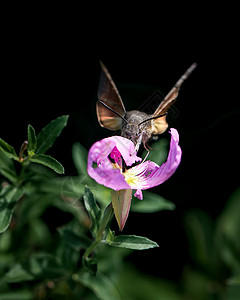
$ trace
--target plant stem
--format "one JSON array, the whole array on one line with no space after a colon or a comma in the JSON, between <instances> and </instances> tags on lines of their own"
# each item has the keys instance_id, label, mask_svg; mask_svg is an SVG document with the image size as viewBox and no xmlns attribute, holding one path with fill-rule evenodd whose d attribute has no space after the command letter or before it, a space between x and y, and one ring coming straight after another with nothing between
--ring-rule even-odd
<instances>
[{"instance_id":1,"label":"plant stem","mask_svg":"<svg viewBox=\"0 0 240 300\"><path fill-rule=\"evenodd\" d=\"M85 259L89 256L92 251L100 242L100 241L95 240L86 250L83 256L84 259L85 257Z\"/></svg>"},{"instance_id":2,"label":"plant stem","mask_svg":"<svg viewBox=\"0 0 240 300\"><path fill-rule=\"evenodd\" d=\"M86 259L97 245L101 242L103 233L106 227L112 218L114 213L113 210L112 203L110 203L105 210L100 224L99 228L97 232L96 237L94 241L86 250L83 256L83 258L85 258Z\"/></svg>"},{"instance_id":3,"label":"plant stem","mask_svg":"<svg viewBox=\"0 0 240 300\"><path fill-rule=\"evenodd\" d=\"M19 154L19 162L22 162L23 160L23 154L25 150L26 150L28 145L28 141L24 141L22 145L21 146Z\"/></svg>"}]
</instances>

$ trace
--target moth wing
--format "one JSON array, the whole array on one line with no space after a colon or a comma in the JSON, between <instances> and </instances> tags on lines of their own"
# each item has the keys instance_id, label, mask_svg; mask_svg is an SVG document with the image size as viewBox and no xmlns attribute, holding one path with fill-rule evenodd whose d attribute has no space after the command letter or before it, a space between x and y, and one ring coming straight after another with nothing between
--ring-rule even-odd
<instances>
[{"instance_id":1,"label":"moth wing","mask_svg":"<svg viewBox=\"0 0 240 300\"><path fill-rule=\"evenodd\" d=\"M167 95L164 99L160 104L154 113L153 116L154 117L161 115L167 112L168 110L173 104L175 102L178 95L178 90L180 90L175 88L175 86ZM160 134L164 132L165 132L168 127L168 124L166 120L166 115L163 116L152 120L152 131L154 135Z\"/></svg>"},{"instance_id":2,"label":"moth wing","mask_svg":"<svg viewBox=\"0 0 240 300\"><path fill-rule=\"evenodd\" d=\"M189 76L196 67L198 65L195 63L193 63L180 78L164 99L160 104L154 113L153 116L154 117L161 115L167 112L169 108L173 105L177 98L180 88L182 84ZM153 134L160 134L164 132L167 128L168 124L166 120L166 115L163 116L152 120L152 130Z\"/></svg>"},{"instance_id":3,"label":"moth wing","mask_svg":"<svg viewBox=\"0 0 240 300\"><path fill-rule=\"evenodd\" d=\"M117 115L118 114L124 117L126 112L123 102L117 89L112 79L110 74L104 64L100 61L101 66L102 70L100 77L98 92L98 101L96 105L97 115L99 123L103 127L112 130L117 130L121 129L122 125L122 118Z\"/></svg>"}]
</instances>

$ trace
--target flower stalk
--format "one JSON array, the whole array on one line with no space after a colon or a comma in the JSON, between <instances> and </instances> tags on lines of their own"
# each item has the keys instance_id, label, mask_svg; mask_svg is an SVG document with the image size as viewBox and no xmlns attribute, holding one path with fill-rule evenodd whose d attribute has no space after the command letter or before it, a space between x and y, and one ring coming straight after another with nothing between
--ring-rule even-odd
<instances>
[{"instance_id":1,"label":"flower stalk","mask_svg":"<svg viewBox=\"0 0 240 300\"><path fill-rule=\"evenodd\" d=\"M87 248L83 256L84 259L86 259L102 240L102 237L105 230L107 226L111 220L114 214L112 203L110 203L106 208L105 210L100 224L95 239L91 245Z\"/></svg>"}]
</instances>

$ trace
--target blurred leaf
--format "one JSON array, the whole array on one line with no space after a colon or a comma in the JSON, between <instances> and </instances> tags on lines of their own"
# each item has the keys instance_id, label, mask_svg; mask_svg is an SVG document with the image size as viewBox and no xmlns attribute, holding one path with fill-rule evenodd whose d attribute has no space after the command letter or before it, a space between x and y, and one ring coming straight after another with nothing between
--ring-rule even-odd
<instances>
[{"instance_id":1,"label":"blurred leaf","mask_svg":"<svg viewBox=\"0 0 240 300\"><path fill-rule=\"evenodd\" d=\"M30 158L31 161L37 163L41 164L50 168L56 172L60 174L63 174L64 172L64 168L61 163L57 161L57 160L50 156L49 155L39 154L40 155L35 155Z\"/></svg>"},{"instance_id":2,"label":"blurred leaf","mask_svg":"<svg viewBox=\"0 0 240 300\"><path fill-rule=\"evenodd\" d=\"M219 297L215 294L216 292L214 285L218 290L219 286L217 282L212 278L207 275L201 270L196 269L189 266L185 266L182 276L182 283L184 291L184 295L185 295L184 299L187 299L192 300L190 299L199 300L212 300L216 298L217 299L226 299L219 296ZM213 288L209 289L209 287L210 286ZM218 294L220 293L219 289Z\"/></svg>"},{"instance_id":3,"label":"blurred leaf","mask_svg":"<svg viewBox=\"0 0 240 300\"><path fill-rule=\"evenodd\" d=\"M96 258L87 257L83 257L82 262L83 262L83 266L88 270L91 275L96 276L97 271L98 267L97 266L97 262Z\"/></svg>"},{"instance_id":4,"label":"blurred leaf","mask_svg":"<svg viewBox=\"0 0 240 300\"><path fill-rule=\"evenodd\" d=\"M0 173L5 177L12 183L14 183L16 182L18 177L15 171L14 161L8 157L4 151L1 151L1 147L0 150Z\"/></svg>"},{"instance_id":5,"label":"blurred leaf","mask_svg":"<svg viewBox=\"0 0 240 300\"><path fill-rule=\"evenodd\" d=\"M214 264L216 259L217 259L215 251L218 250L214 246L214 239L213 241L214 231L213 220L205 212L198 210L193 210L186 213L185 218L185 226L189 242L190 248L190 253L195 262L199 264L206 269L212 272L214 269Z\"/></svg>"},{"instance_id":6,"label":"blurred leaf","mask_svg":"<svg viewBox=\"0 0 240 300\"><path fill-rule=\"evenodd\" d=\"M99 221L101 216L101 212L92 193L88 187L85 187L85 192L83 196L85 207L89 214L92 222L92 227L93 231L95 231L97 230Z\"/></svg>"},{"instance_id":7,"label":"blurred leaf","mask_svg":"<svg viewBox=\"0 0 240 300\"><path fill-rule=\"evenodd\" d=\"M221 257L225 263L231 270L232 274L230 275L235 277L240 276L240 220L239 216L240 206L240 189L237 189L230 197L225 207L220 215L217 220L217 232L216 239L218 243L217 245L220 253Z\"/></svg>"},{"instance_id":8,"label":"blurred leaf","mask_svg":"<svg viewBox=\"0 0 240 300\"><path fill-rule=\"evenodd\" d=\"M11 240L12 236L11 235L11 231L6 231L5 233L0 235L0 254L1 252L5 252L9 251L9 250L11 246Z\"/></svg>"},{"instance_id":9,"label":"blurred leaf","mask_svg":"<svg viewBox=\"0 0 240 300\"><path fill-rule=\"evenodd\" d=\"M143 200L136 199L135 197L132 199L131 210L135 212L144 213L151 213L156 212L162 210L173 210L175 209L175 205L161 196L157 194L145 191L144 190L143 199Z\"/></svg>"},{"instance_id":10,"label":"blurred leaf","mask_svg":"<svg viewBox=\"0 0 240 300\"><path fill-rule=\"evenodd\" d=\"M240 287L240 275L237 277L230 278L227 280L227 284L230 285L239 285Z\"/></svg>"},{"instance_id":11,"label":"blurred leaf","mask_svg":"<svg viewBox=\"0 0 240 300\"><path fill-rule=\"evenodd\" d=\"M0 193L0 233L5 232L8 227L11 221L13 209L17 201L21 198L23 194L22 190L16 187L10 185L3 188Z\"/></svg>"},{"instance_id":12,"label":"blurred leaf","mask_svg":"<svg viewBox=\"0 0 240 300\"><path fill-rule=\"evenodd\" d=\"M78 251L81 249L85 249L89 247L92 242L90 239L85 236L81 236L76 234L68 229L64 228L61 228L58 230L65 243L70 247L76 251Z\"/></svg>"},{"instance_id":13,"label":"blurred leaf","mask_svg":"<svg viewBox=\"0 0 240 300\"><path fill-rule=\"evenodd\" d=\"M28 245L33 247L37 247L41 248L51 244L52 238L48 225L40 218L35 218L37 219L32 219L29 223L29 227L28 236L29 234L28 241Z\"/></svg>"},{"instance_id":14,"label":"blurred leaf","mask_svg":"<svg viewBox=\"0 0 240 300\"><path fill-rule=\"evenodd\" d=\"M240 220L239 216L240 208L240 189L237 189L231 196L228 201L223 211L219 217L217 222L220 229L223 234L234 242L239 248L240 250Z\"/></svg>"},{"instance_id":15,"label":"blurred leaf","mask_svg":"<svg viewBox=\"0 0 240 300\"><path fill-rule=\"evenodd\" d=\"M157 243L145 237L132 235L118 235L112 239L108 239L105 241L108 245L116 247L131 249L136 250L144 250L152 248L159 247Z\"/></svg>"},{"instance_id":16,"label":"blurred leaf","mask_svg":"<svg viewBox=\"0 0 240 300\"><path fill-rule=\"evenodd\" d=\"M94 195L97 200L101 206L101 207L105 207L112 201L112 197L111 194L112 190L111 189L99 184L98 185L95 181L95 187L93 191L94 191Z\"/></svg>"},{"instance_id":17,"label":"blurred leaf","mask_svg":"<svg viewBox=\"0 0 240 300\"><path fill-rule=\"evenodd\" d=\"M118 289L122 300L178 300L182 299L195 300L197 299L195 298L180 297L176 284L167 280L158 277L150 276L149 274L140 272L136 267L131 265L126 264L117 272L117 279L116 286Z\"/></svg>"},{"instance_id":18,"label":"blurred leaf","mask_svg":"<svg viewBox=\"0 0 240 300\"><path fill-rule=\"evenodd\" d=\"M33 298L33 293L27 290L19 290L17 291L13 291L6 293L0 293L0 300L32 300Z\"/></svg>"},{"instance_id":19,"label":"blurred leaf","mask_svg":"<svg viewBox=\"0 0 240 300\"><path fill-rule=\"evenodd\" d=\"M160 165L166 161L168 153L168 145L169 143L167 139L163 138L160 139L160 140L152 144L152 148L148 155L147 159L152 161ZM147 151L144 151L142 157L144 157L147 155Z\"/></svg>"},{"instance_id":20,"label":"blurred leaf","mask_svg":"<svg viewBox=\"0 0 240 300\"><path fill-rule=\"evenodd\" d=\"M0 151L2 151L10 158L14 158L12 159L18 160L18 157L16 153L14 148L10 145L0 138Z\"/></svg>"},{"instance_id":21,"label":"blurred leaf","mask_svg":"<svg viewBox=\"0 0 240 300\"><path fill-rule=\"evenodd\" d=\"M52 146L56 139L60 134L65 126L66 126L67 122L69 116L65 115L67 116L62 116L57 118L44 127L38 135L37 138L37 148L36 153L38 154L42 154L44 153Z\"/></svg>"},{"instance_id":22,"label":"blurred leaf","mask_svg":"<svg viewBox=\"0 0 240 300\"><path fill-rule=\"evenodd\" d=\"M39 279L43 279L45 280L51 278L58 278L62 276L66 275L66 271L64 267L62 267L58 259L50 255L43 255L33 258L28 258L24 263L15 265L6 273L4 277L0 279L0 283L13 283L25 281L29 281Z\"/></svg>"},{"instance_id":23,"label":"blurred leaf","mask_svg":"<svg viewBox=\"0 0 240 300\"><path fill-rule=\"evenodd\" d=\"M37 140L34 128L30 125L28 125L28 145L27 147L28 153L30 156L33 155L37 147Z\"/></svg>"},{"instance_id":24,"label":"blurred leaf","mask_svg":"<svg viewBox=\"0 0 240 300\"><path fill-rule=\"evenodd\" d=\"M75 166L77 170L79 175L88 176L87 169L87 156L88 152L87 152L86 148L85 148L79 143L75 143L72 148L72 152L73 160Z\"/></svg>"},{"instance_id":25,"label":"blurred leaf","mask_svg":"<svg viewBox=\"0 0 240 300\"><path fill-rule=\"evenodd\" d=\"M226 298L223 299L228 300L239 300L240 298L240 285L231 285L233 286L229 286L227 289L226 294Z\"/></svg>"},{"instance_id":26,"label":"blurred leaf","mask_svg":"<svg viewBox=\"0 0 240 300\"><path fill-rule=\"evenodd\" d=\"M83 274L74 276L73 279L76 281L81 283L93 291L98 298L102 300L121 300L121 299L118 292L113 284L109 278L102 274L98 273L94 276L89 273L85 273Z\"/></svg>"}]
</instances>

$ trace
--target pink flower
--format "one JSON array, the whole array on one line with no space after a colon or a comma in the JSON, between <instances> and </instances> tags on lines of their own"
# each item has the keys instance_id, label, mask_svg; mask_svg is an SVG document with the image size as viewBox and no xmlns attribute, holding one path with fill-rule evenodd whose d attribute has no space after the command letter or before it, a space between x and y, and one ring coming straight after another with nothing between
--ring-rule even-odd
<instances>
[{"instance_id":1,"label":"pink flower","mask_svg":"<svg viewBox=\"0 0 240 300\"><path fill-rule=\"evenodd\" d=\"M170 148L167 160L165 163L160 166L150 160L143 162L140 161L143 160L134 153L135 145L129 140L120 136L115 136L103 139L97 142L90 148L88 156L88 173L96 182L116 191L127 190L136 190L135 195L138 199L143 199L142 191L161 184L167 180L176 170L181 160L181 149L179 145L179 135L176 129L172 128L170 129L171 137ZM128 209L124 217L124 224L121 224L120 228L123 228L129 211ZM128 199L128 203L129 209L131 200Z\"/></svg>"}]
</instances>

